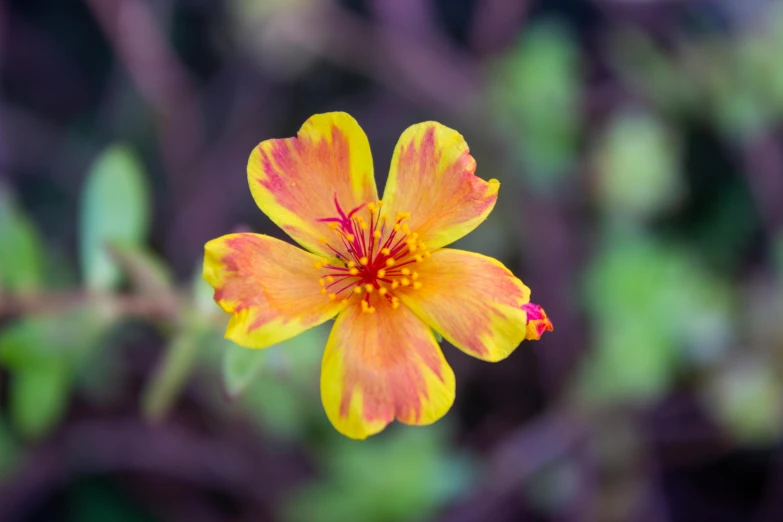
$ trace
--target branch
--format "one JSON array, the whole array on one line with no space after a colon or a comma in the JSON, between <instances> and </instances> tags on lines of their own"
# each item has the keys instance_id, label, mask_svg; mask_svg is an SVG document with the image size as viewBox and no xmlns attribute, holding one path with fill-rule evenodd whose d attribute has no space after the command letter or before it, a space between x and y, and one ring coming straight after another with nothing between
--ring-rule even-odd
<instances>
[{"instance_id":1,"label":"branch","mask_svg":"<svg viewBox=\"0 0 783 522\"><path fill-rule=\"evenodd\" d=\"M139 317L151 319L174 319L180 316L180 301L169 297L108 294L98 294L78 291L76 292L41 293L12 296L0 294L0 320L4 318L25 315L58 314L80 306L93 305L112 309L119 315L127 317Z\"/></svg>"}]
</instances>

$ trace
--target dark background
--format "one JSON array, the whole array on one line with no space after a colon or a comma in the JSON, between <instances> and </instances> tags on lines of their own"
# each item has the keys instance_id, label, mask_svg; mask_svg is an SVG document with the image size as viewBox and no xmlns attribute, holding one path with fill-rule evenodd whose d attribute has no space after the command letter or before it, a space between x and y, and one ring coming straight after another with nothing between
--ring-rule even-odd
<instances>
[{"instance_id":1,"label":"dark background","mask_svg":"<svg viewBox=\"0 0 783 522\"><path fill-rule=\"evenodd\" d=\"M0 12L0 522L219 521L538 521L773 522L783 520L783 357L783 66L783 3L773 0L229 0L5 0ZM343 439L329 424L320 405L317 375L328 325L260 353L244 351L220 339L226 322L199 278L204 242L232 231L250 230L284 237L252 203L244 170L251 148L264 139L293 136L310 114L337 110L352 113L368 134L381 188L395 143L407 125L437 120L464 134L483 179L498 178L502 184L496 209L484 225L456 245L497 257L523 279L556 328L499 364L481 363L447 346L444 351L457 376L457 399L448 416L430 428L394 425L364 443Z\"/></svg>"}]
</instances>

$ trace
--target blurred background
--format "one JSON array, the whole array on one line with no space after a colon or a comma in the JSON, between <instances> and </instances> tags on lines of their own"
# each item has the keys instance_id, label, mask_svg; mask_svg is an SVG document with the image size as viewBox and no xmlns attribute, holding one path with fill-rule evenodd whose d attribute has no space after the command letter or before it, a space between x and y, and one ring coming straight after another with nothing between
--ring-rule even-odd
<instances>
[{"instance_id":1,"label":"blurred background","mask_svg":"<svg viewBox=\"0 0 783 522\"><path fill-rule=\"evenodd\" d=\"M783 2L766 0L4 0L0 7L0 522L313 521L774 522L783 520L783 88ZM328 325L261 352L242 350L221 339L226 320L199 276L205 241L233 231L250 230L284 237L256 207L247 188L245 165L252 147L263 139L293 136L310 114L335 110L351 112L369 135L381 188L397 138L412 123L435 119L463 133L478 164L477 175L502 181L498 205L486 223L456 246L498 257L525 281L556 327L538 343L525 343L502 364L486 364L442 344L457 377L457 402L445 418L430 428L395 425L362 444L336 434L322 410L317 379Z\"/></svg>"}]
</instances>

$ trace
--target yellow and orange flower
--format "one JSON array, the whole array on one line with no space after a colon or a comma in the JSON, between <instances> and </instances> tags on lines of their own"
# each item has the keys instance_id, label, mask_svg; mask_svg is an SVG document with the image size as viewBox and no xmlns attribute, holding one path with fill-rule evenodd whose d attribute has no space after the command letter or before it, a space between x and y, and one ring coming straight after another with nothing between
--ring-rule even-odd
<instances>
[{"instance_id":1,"label":"yellow and orange flower","mask_svg":"<svg viewBox=\"0 0 783 522\"><path fill-rule=\"evenodd\" d=\"M324 353L321 378L321 395L326 414L337 430L351 438L362 439L379 432L395 419L407 424L422 425L433 423L446 413L455 399L455 378L440 349L432 330L466 353L489 362L506 358L525 339L535 339L552 326L541 308L529 303L530 290L497 260L467 251L442 248L474 230L495 206L499 184L497 180L484 181L474 175L476 164L461 134L432 121L413 125L402 134L395 150L383 200L378 199L369 144L366 135L355 120L345 112L315 115L306 121L295 138L266 140L253 149L248 162L248 181L258 207L307 251L262 234L228 234L205 244L204 277L215 290L214 299L231 317L225 337L247 348L266 348L337 316Z\"/></svg>"}]
</instances>

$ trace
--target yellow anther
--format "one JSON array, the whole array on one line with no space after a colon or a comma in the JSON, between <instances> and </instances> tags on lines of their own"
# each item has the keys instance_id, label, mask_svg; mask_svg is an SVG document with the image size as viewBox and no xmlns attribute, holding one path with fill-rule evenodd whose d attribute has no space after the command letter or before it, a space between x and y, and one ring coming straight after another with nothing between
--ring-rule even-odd
<instances>
[{"instance_id":1,"label":"yellow anther","mask_svg":"<svg viewBox=\"0 0 783 522\"><path fill-rule=\"evenodd\" d=\"M411 215L409 212L397 212L397 220L399 221L405 219L409 219Z\"/></svg>"},{"instance_id":2,"label":"yellow anther","mask_svg":"<svg viewBox=\"0 0 783 522\"><path fill-rule=\"evenodd\" d=\"M354 267L355 268L350 268L349 273L354 276L358 274L359 272L359 270L358 269Z\"/></svg>"},{"instance_id":3,"label":"yellow anther","mask_svg":"<svg viewBox=\"0 0 783 522\"><path fill-rule=\"evenodd\" d=\"M369 284L365 284L365 289L367 292L368 293L372 293L373 289L374 291L374 287L373 285L368 283Z\"/></svg>"},{"instance_id":4,"label":"yellow anther","mask_svg":"<svg viewBox=\"0 0 783 522\"><path fill-rule=\"evenodd\" d=\"M413 288L416 289L420 289L422 287L422 283L417 281L413 283Z\"/></svg>"},{"instance_id":5,"label":"yellow anther","mask_svg":"<svg viewBox=\"0 0 783 522\"><path fill-rule=\"evenodd\" d=\"M431 254L430 251L425 251L424 255L429 258L430 256L431 258Z\"/></svg>"},{"instance_id":6,"label":"yellow anther","mask_svg":"<svg viewBox=\"0 0 783 522\"><path fill-rule=\"evenodd\" d=\"M366 311L368 313L373 313L377 310L373 307L368 307Z\"/></svg>"},{"instance_id":7,"label":"yellow anther","mask_svg":"<svg viewBox=\"0 0 783 522\"><path fill-rule=\"evenodd\" d=\"M369 211L374 214L377 210L377 206L373 203L369 203L367 206Z\"/></svg>"},{"instance_id":8,"label":"yellow anther","mask_svg":"<svg viewBox=\"0 0 783 522\"><path fill-rule=\"evenodd\" d=\"M323 278L319 278L319 284L320 286L324 286L325 284L325 280Z\"/></svg>"},{"instance_id":9,"label":"yellow anther","mask_svg":"<svg viewBox=\"0 0 783 522\"><path fill-rule=\"evenodd\" d=\"M396 232L400 232L401 228L400 225L396 224L398 225L394 225L394 231Z\"/></svg>"},{"instance_id":10,"label":"yellow anther","mask_svg":"<svg viewBox=\"0 0 783 522\"><path fill-rule=\"evenodd\" d=\"M414 271L412 275L412 279L415 280L419 277L419 274L418 273Z\"/></svg>"},{"instance_id":11,"label":"yellow anther","mask_svg":"<svg viewBox=\"0 0 783 522\"><path fill-rule=\"evenodd\" d=\"M354 235L349 233L350 234L346 234L346 238L348 242L353 242L355 238L355 236Z\"/></svg>"},{"instance_id":12,"label":"yellow anther","mask_svg":"<svg viewBox=\"0 0 783 522\"><path fill-rule=\"evenodd\" d=\"M420 255L416 255L415 258L416 262L423 262L423 257Z\"/></svg>"},{"instance_id":13,"label":"yellow anther","mask_svg":"<svg viewBox=\"0 0 783 522\"><path fill-rule=\"evenodd\" d=\"M329 222L328 225L330 229L335 230L338 228L338 223L334 222Z\"/></svg>"},{"instance_id":14,"label":"yellow anther","mask_svg":"<svg viewBox=\"0 0 783 522\"><path fill-rule=\"evenodd\" d=\"M365 256L366 257L361 257L359 261L361 265L367 265L369 261L369 259Z\"/></svg>"},{"instance_id":15,"label":"yellow anther","mask_svg":"<svg viewBox=\"0 0 783 522\"><path fill-rule=\"evenodd\" d=\"M399 302L398 298L394 297L393 299L392 297L392 305L393 309L397 309L399 306Z\"/></svg>"},{"instance_id":16,"label":"yellow anther","mask_svg":"<svg viewBox=\"0 0 783 522\"><path fill-rule=\"evenodd\" d=\"M331 300L335 300L336 298L336 294L332 293L328 294L329 299Z\"/></svg>"},{"instance_id":17,"label":"yellow anther","mask_svg":"<svg viewBox=\"0 0 783 522\"><path fill-rule=\"evenodd\" d=\"M395 280L395 281L392 282L391 287L393 290L397 288L399 286L399 282Z\"/></svg>"},{"instance_id":18,"label":"yellow anther","mask_svg":"<svg viewBox=\"0 0 783 522\"><path fill-rule=\"evenodd\" d=\"M412 232L407 224L403 224L402 226L402 230L405 234L409 234Z\"/></svg>"},{"instance_id":19,"label":"yellow anther","mask_svg":"<svg viewBox=\"0 0 783 522\"><path fill-rule=\"evenodd\" d=\"M327 276L326 279L329 283L331 283L335 281L335 278L332 276Z\"/></svg>"},{"instance_id":20,"label":"yellow anther","mask_svg":"<svg viewBox=\"0 0 783 522\"><path fill-rule=\"evenodd\" d=\"M406 276L411 274L411 272L408 268L404 268L401 270L402 274Z\"/></svg>"},{"instance_id":21,"label":"yellow anther","mask_svg":"<svg viewBox=\"0 0 783 522\"><path fill-rule=\"evenodd\" d=\"M401 283L403 287L409 286L410 285L410 281L407 277L403 277L401 280Z\"/></svg>"},{"instance_id":22,"label":"yellow anther","mask_svg":"<svg viewBox=\"0 0 783 522\"><path fill-rule=\"evenodd\" d=\"M389 267L393 267L396 262L394 258L390 258L386 260L386 266Z\"/></svg>"},{"instance_id":23,"label":"yellow anther","mask_svg":"<svg viewBox=\"0 0 783 522\"><path fill-rule=\"evenodd\" d=\"M416 244L413 242L409 242L408 245L409 249L411 253L415 252L417 249Z\"/></svg>"},{"instance_id":24,"label":"yellow anther","mask_svg":"<svg viewBox=\"0 0 783 522\"><path fill-rule=\"evenodd\" d=\"M385 277L386 273L386 270L384 269L379 269L377 273L378 277L382 278Z\"/></svg>"},{"instance_id":25,"label":"yellow anther","mask_svg":"<svg viewBox=\"0 0 783 522\"><path fill-rule=\"evenodd\" d=\"M314 265L316 269L321 269L322 267L320 261L319 261L314 264Z\"/></svg>"},{"instance_id":26,"label":"yellow anther","mask_svg":"<svg viewBox=\"0 0 783 522\"><path fill-rule=\"evenodd\" d=\"M326 244L327 243L327 239L324 237L320 237L319 240L322 244Z\"/></svg>"},{"instance_id":27,"label":"yellow anther","mask_svg":"<svg viewBox=\"0 0 783 522\"><path fill-rule=\"evenodd\" d=\"M383 248L382 250L381 248L381 253L386 256L390 255L391 251L389 248Z\"/></svg>"},{"instance_id":28,"label":"yellow anther","mask_svg":"<svg viewBox=\"0 0 783 522\"><path fill-rule=\"evenodd\" d=\"M356 267L356 263L353 261L349 261L347 265L349 267L347 268L352 268Z\"/></svg>"},{"instance_id":29,"label":"yellow anther","mask_svg":"<svg viewBox=\"0 0 783 522\"><path fill-rule=\"evenodd\" d=\"M379 294L382 296L386 295L388 293L388 289L381 287L379 290Z\"/></svg>"},{"instance_id":30,"label":"yellow anther","mask_svg":"<svg viewBox=\"0 0 783 522\"><path fill-rule=\"evenodd\" d=\"M367 230L369 227L369 225L365 222L363 222L360 224L360 228L363 230Z\"/></svg>"},{"instance_id":31,"label":"yellow anther","mask_svg":"<svg viewBox=\"0 0 783 522\"><path fill-rule=\"evenodd\" d=\"M373 233L373 237L376 239L380 239L381 237L381 233L379 230L375 230Z\"/></svg>"},{"instance_id":32,"label":"yellow anther","mask_svg":"<svg viewBox=\"0 0 783 522\"><path fill-rule=\"evenodd\" d=\"M361 286L356 286L354 289L354 293L359 294L361 294L362 290Z\"/></svg>"},{"instance_id":33,"label":"yellow anther","mask_svg":"<svg viewBox=\"0 0 783 522\"><path fill-rule=\"evenodd\" d=\"M325 288L321 288L320 291L321 294L324 295L328 292L327 291Z\"/></svg>"},{"instance_id":34,"label":"yellow anther","mask_svg":"<svg viewBox=\"0 0 783 522\"><path fill-rule=\"evenodd\" d=\"M378 207L382 207L384 203L382 200L379 200L377 203Z\"/></svg>"}]
</instances>

